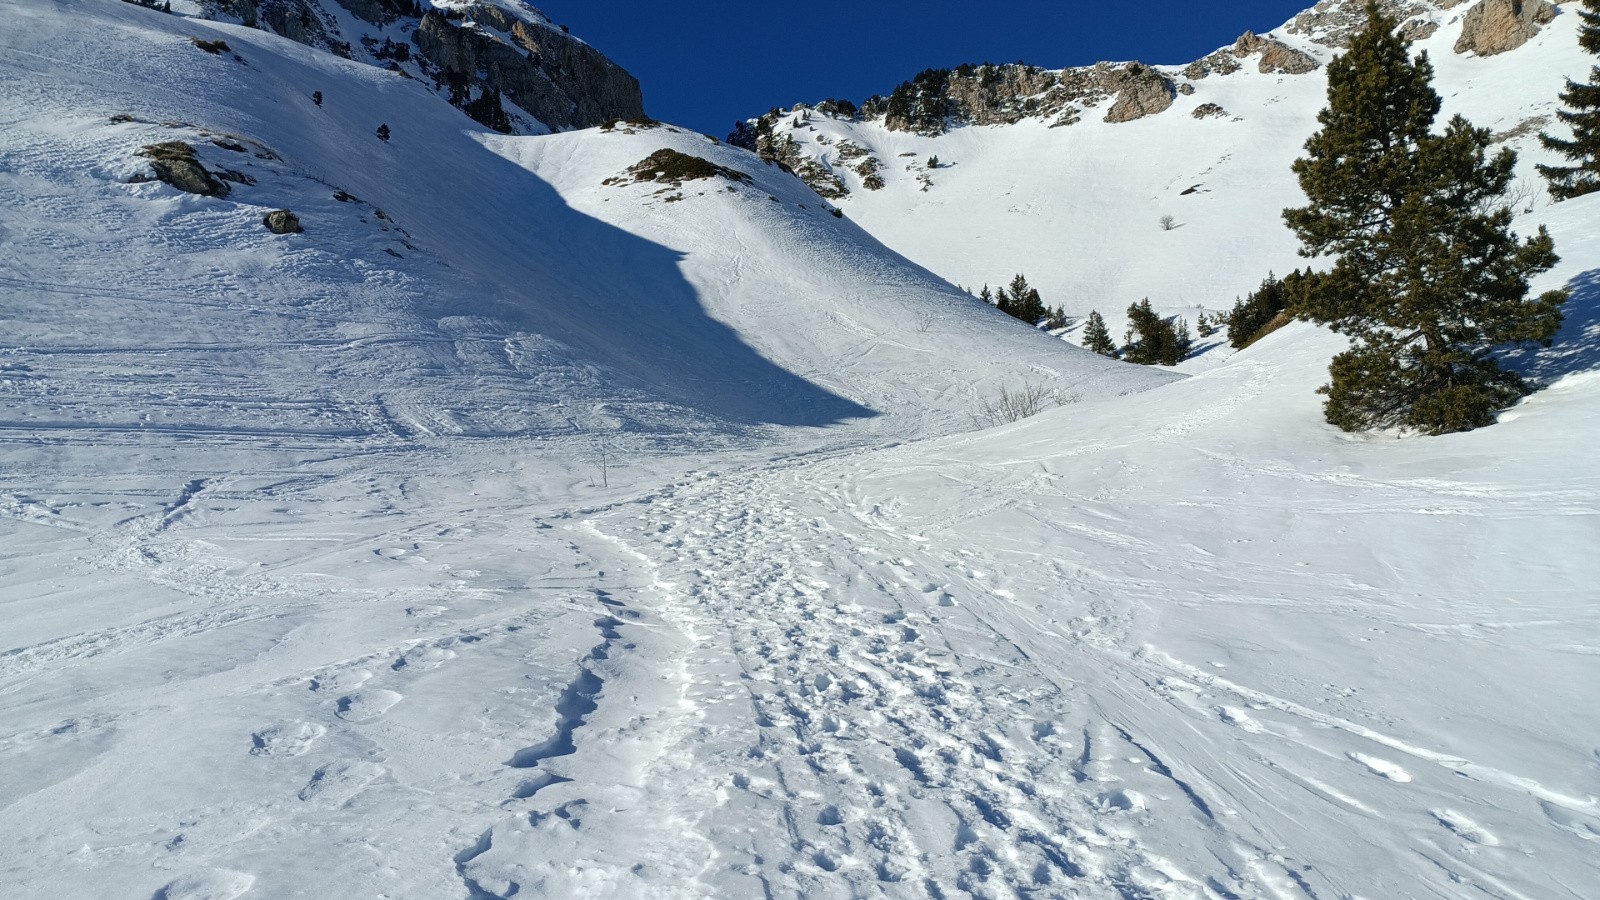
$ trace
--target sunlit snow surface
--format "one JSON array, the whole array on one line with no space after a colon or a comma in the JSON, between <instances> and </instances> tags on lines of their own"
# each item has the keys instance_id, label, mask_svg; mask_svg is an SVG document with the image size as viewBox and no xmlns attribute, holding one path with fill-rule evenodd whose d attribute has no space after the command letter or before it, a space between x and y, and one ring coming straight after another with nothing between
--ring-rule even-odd
<instances>
[{"instance_id":1,"label":"sunlit snow surface","mask_svg":"<svg viewBox=\"0 0 1600 900\"><path fill-rule=\"evenodd\" d=\"M487 136L414 84L257 33L99 0L0 2L0 66L0 895L27 898L527 897L1600 898L1600 299L1600 200L1541 208L1518 228L1549 224L1566 261L1540 285L1577 288L1563 339L1517 364L1551 384L1486 430L1439 439L1348 438L1322 424L1316 394L1338 339L1298 324L1188 380L1090 359L982 309L869 238L780 173L703 137L665 129L513 139ZM220 202L125 180L144 169L137 147L173 138L257 178ZM682 197L600 182L666 145L753 173L753 184L690 183ZM1000 387L1027 381L1072 402L1022 423L973 432L972 413ZM279 206L297 210L307 234L269 236L259 217ZM210 145L201 128L270 146L274 160ZM225 37L243 61L200 53L187 36ZM1102 264L1151 267L1142 237ZM1271 243L1227 269L1276 265ZM1295 199L1263 194L1263 217Z\"/></svg>"}]
</instances>

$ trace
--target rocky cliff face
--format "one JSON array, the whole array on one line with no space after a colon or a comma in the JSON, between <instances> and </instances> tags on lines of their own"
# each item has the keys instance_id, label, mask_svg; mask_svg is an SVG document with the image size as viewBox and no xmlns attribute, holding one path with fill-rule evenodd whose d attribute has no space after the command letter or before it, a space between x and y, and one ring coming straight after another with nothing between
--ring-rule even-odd
<instances>
[{"instance_id":1,"label":"rocky cliff face","mask_svg":"<svg viewBox=\"0 0 1600 900\"><path fill-rule=\"evenodd\" d=\"M1259 55L1257 67L1261 73L1299 75L1314 71L1320 64L1309 54L1291 47L1278 40L1246 32L1232 47L1219 50L1185 67L1182 74L1190 80L1199 80L1213 74L1226 75L1240 70L1247 59Z\"/></svg>"},{"instance_id":2,"label":"rocky cliff face","mask_svg":"<svg viewBox=\"0 0 1600 900\"><path fill-rule=\"evenodd\" d=\"M1365 11L1366 0L1321 0L1314 7L1299 14L1284 27L1287 32L1330 48L1343 49L1348 48L1351 37L1365 25L1367 19ZM1434 9L1449 9L1461 4L1464 0L1379 0L1380 7L1402 24L1402 30L1419 28L1423 20L1417 19Z\"/></svg>"},{"instance_id":3,"label":"rocky cliff face","mask_svg":"<svg viewBox=\"0 0 1600 900\"><path fill-rule=\"evenodd\" d=\"M1554 20L1556 8L1545 0L1483 0L1467 13L1463 25L1463 31L1453 50L1458 53L1474 53L1480 56L1488 56L1510 51L1520 47L1537 34L1541 26Z\"/></svg>"},{"instance_id":4,"label":"rocky cliff face","mask_svg":"<svg viewBox=\"0 0 1600 900\"><path fill-rule=\"evenodd\" d=\"M287 38L341 55L381 65L429 84L483 124L501 130L539 130L537 124L502 108L502 97L543 125L556 130L591 127L616 119L639 119L645 115L640 82L597 50L569 36L534 9L513 2L456 4L449 10L436 10L422 0L206 0L208 13L236 17L247 25L271 30ZM336 6L373 29L351 34L341 33ZM398 26L411 40L397 44L390 36Z\"/></svg>"},{"instance_id":5,"label":"rocky cliff face","mask_svg":"<svg viewBox=\"0 0 1600 900\"><path fill-rule=\"evenodd\" d=\"M1462 26L1462 35L1454 47L1455 52L1486 56L1517 49L1537 34L1541 26L1553 20L1557 9L1547 0L1480 0L1467 11ZM1365 0L1322 0L1312 8L1298 15L1286 25L1286 31L1331 48L1340 49L1348 47L1351 36L1366 23ZM1401 33L1409 39L1423 39L1438 31L1439 22L1428 14L1438 10L1450 10L1468 4L1471 0L1380 0L1380 7L1401 22Z\"/></svg>"},{"instance_id":6,"label":"rocky cliff face","mask_svg":"<svg viewBox=\"0 0 1600 900\"><path fill-rule=\"evenodd\" d=\"M497 91L553 129L593 127L613 119L636 119L645 116L639 81L592 48L553 29L519 20L496 7L472 7L470 21L455 23L432 11L423 16L413 38L424 57L447 73L472 78Z\"/></svg>"},{"instance_id":7,"label":"rocky cliff face","mask_svg":"<svg viewBox=\"0 0 1600 900\"><path fill-rule=\"evenodd\" d=\"M314 0L213 0L204 7L210 13L228 15L239 19L247 26L271 31L292 40L349 58L352 45L341 39L335 19Z\"/></svg>"},{"instance_id":8,"label":"rocky cliff face","mask_svg":"<svg viewBox=\"0 0 1600 900\"><path fill-rule=\"evenodd\" d=\"M1100 63L1093 66L1055 71L1021 64L963 66L953 70L929 70L897 88L888 98L871 98L861 109L867 116L882 115L888 129L935 135L961 125L1004 125L1035 117L1053 119L1055 125L1069 125L1079 120L1084 111L1115 97L1105 117L1108 122L1127 122L1163 111L1171 105L1176 86L1167 76L1138 62L1123 64Z\"/></svg>"}]
</instances>

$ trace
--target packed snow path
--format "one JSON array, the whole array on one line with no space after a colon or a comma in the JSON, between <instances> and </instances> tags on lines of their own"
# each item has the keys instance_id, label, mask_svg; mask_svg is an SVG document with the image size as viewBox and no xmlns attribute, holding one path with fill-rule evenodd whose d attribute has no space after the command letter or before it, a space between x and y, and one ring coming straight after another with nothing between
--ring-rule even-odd
<instances>
[{"instance_id":1,"label":"packed snow path","mask_svg":"<svg viewBox=\"0 0 1600 900\"><path fill-rule=\"evenodd\" d=\"M1585 436L1549 424L1595 419L1582 379L1545 392L1496 429L1440 441L1345 443L1298 420L1314 365L1295 353L1234 366L1142 397L1087 405L966 438L760 459L634 461L611 492L558 478L550 460L464 444L455 455L338 457L292 473L230 462L231 474L52 476L49 494L3 487L6 642L0 673L0 832L10 837L0 876L15 894L206 898L334 893L407 897L537 897L1592 898L1600 881L1600 732L1592 699L1600 637L1593 600L1596 474L1551 463L1580 457ZM1523 467L1502 466L1504 441L1519 441Z\"/></svg>"},{"instance_id":2,"label":"packed snow path","mask_svg":"<svg viewBox=\"0 0 1600 900\"><path fill-rule=\"evenodd\" d=\"M1016 498L1010 481L978 487L946 514L914 521L886 507L861 461L848 457L735 475L708 475L596 516L593 526L653 561L686 632L701 635L696 686L740 684L699 702L705 730L692 772L705 781L684 795L717 797L699 823L721 857L705 873L725 896L1345 897L1350 896L1586 896L1595 872L1580 848L1600 835L1593 765L1574 782L1552 785L1474 760L1451 747L1417 745L1409 726L1364 703L1357 685L1294 685L1293 697L1235 682L1219 659L1182 659L1139 640L1140 622L1165 586L1131 575L1127 562L1158 551L1130 530L1071 511L1072 498ZM961 547L961 525L1016 505L1070 516L1111 565L1099 568L1026 546L996 550L992 540ZM1496 833L1503 821L1517 837L1511 850ZM1395 623L1370 609L1373 632ZM1564 856L1579 867L1566 875L1553 861Z\"/></svg>"}]
</instances>

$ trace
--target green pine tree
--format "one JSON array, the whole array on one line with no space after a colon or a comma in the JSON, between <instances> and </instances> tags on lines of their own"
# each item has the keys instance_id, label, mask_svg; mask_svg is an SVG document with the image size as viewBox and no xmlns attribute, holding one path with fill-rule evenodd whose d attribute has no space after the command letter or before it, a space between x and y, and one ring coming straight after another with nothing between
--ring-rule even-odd
<instances>
[{"instance_id":1,"label":"green pine tree","mask_svg":"<svg viewBox=\"0 0 1600 900\"><path fill-rule=\"evenodd\" d=\"M1001 311L1031 325L1037 325L1039 321L1048 317L1049 311L1043 302L1040 293L1029 285L1024 275L1018 273L1007 286L1003 286L997 289L994 296L994 302Z\"/></svg>"},{"instance_id":2,"label":"green pine tree","mask_svg":"<svg viewBox=\"0 0 1600 900\"><path fill-rule=\"evenodd\" d=\"M1024 275L1019 272L1012 280L1007 288L1002 289L1001 294L1009 302L1001 307L1010 315L1029 324L1035 324L1046 317L1048 312L1038 291L1030 286Z\"/></svg>"},{"instance_id":3,"label":"green pine tree","mask_svg":"<svg viewBox=\"0 0 1600 900\"><path fill-rule=\"evenodd\" d=\"M1592 67L1588 83L1582 84L1568 80L1566 89L1560 96L1567 109L1557 110L1556 117L1572 128L1572 137L1564 140L1542 132L1539 137L1545 147L1562 155L1573 164L1566 166L1538 165L1538 169L1548 182L1551 195L1559 201L1600 190L1600 66ZM1600 55L1600 0L1582 0L1583 9L1576 11L1582 22L1579 34L1580 47L1593 54Z\"/></svg>"},{"instance_id":4,"label":"green pine tree","mask_svg":"<svg viewBox=\"0 0 1600 900\"><path fill-rule=\"evenodd\" d=\"M1113 358L1119 357L1119 352L1111 336L1104 319L1098 311L1091 311L1086 324L1083 337L1083 344L1084 348L1101 355Z\"/></svg>"},{"instance_id":5,"label":"green pine tree","mask_svg":"<svg viewBox=\"0 0 1600 900\"><path fill-rule=\"evenodd\" d=\"M1256 290L1242 299L1238 300L1224 319L1228 327L1230 347L1241 349L1247 346L1281 313L1289 307L1289 291L1286 281L1281 281L1271 272Z\"/></svg>"},{"instance_id":6,"label":"green pine tree","mask_svg":"<svg viewBox=\"0 0 1600 900\"><path fill-rule=\"evenodd\" d=\"M1490 135L1457 115L1439 135L1431 130L1441 102L1431 87L1432 67L1425 53L1413 60L1392 19L1370 0L1367 25L1329 66L1329 106L1318 116L1323 128L1306 143L1306 155L1293 165L1309 205L1284 211L1285 220L1301 239L1303 256L1335 256L1333 269L1307 280L1294 299L1296 313L1352 337L1352 348L1333 360L1325 410L1328 421L1347 431L1399 426L1437 435L1492 424L1495 414L1528 391L1519 376L1501 369L1491 354L1497 346L1528 341L1549 343L1559 328L1566 292L1554 291L1528 302L1528 279L1558 261L1546 230L1523 243L1509 228L1513 213L1500 201L1513 176L1515 156L1510 149L1488 158Z\"/></svg>"},{"instance_id":7,"label":"green pine tree","mask_svg":"<svg viewBox=\"0 0 1600 900\"><path fill-rule=\"evenodd\" d=\"M479 98L464 105L462 109L468 116L486 127L501 133L509 134L514 130L512 121L503 108L501 94L497 88L489 87L484 89Z\"/></svg>"},{"instance_id":8,"label":"green pine tree","mask_svg":"<svg viewBox=\"0 0 1600 900\"><path fill-rule=\"evenodd\" d=\"M1146 365L1176 365L1192 351L1193 340L1185 321L1161 318L1146 298L1128 308L1129 323L1126 338L1127 344L1122 351L1122 358L1129 362Z\"/></svg>"}]
</instances>

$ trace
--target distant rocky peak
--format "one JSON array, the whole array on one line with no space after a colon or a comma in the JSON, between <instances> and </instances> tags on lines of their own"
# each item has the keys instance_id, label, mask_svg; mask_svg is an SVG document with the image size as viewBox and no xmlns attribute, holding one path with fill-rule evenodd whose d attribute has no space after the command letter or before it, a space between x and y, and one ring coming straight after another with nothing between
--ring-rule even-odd
<instances>
[{"instance_id":1,"label":"distant rocky peak","mask_svg":"<svg viewBox=\"0 0 1600 900\"><path fill-rule=\"evenodd\" d=\"M1445 0L1379 0L1380 8L1401 23L1401 35L1415 41L1432 36L1441 26L1440 12L1470 5L1462 21L1463 34L1453 49L1458 53L1474 53L1485 56L1516 49L1538 32L1539 28L1554 18L1557 8L1546 0ZM1366 25L1365 0L1322 0L1312 8L1294 17L1285 27L1285 32L1334 49L1347 48L1353 35Z\"/></svg>"},{"instance_id":2,"label":"distant rocky peak","mask_svg":"<svg viewBox=\"0 0 1600 900\"><path fill-rule=\"evenodd\" d=\"M1327 47L1338 49L1347 48L1352 37L1367 24L1366 0L1321 0L1315 6L1297 15L1286 24L1284 30L1288 33ZM1439 9L1449 9L1461 4L1465 0L1379 0L1379 7L1406 27L1418 17Z\"/></svg>"}]
</instances>

